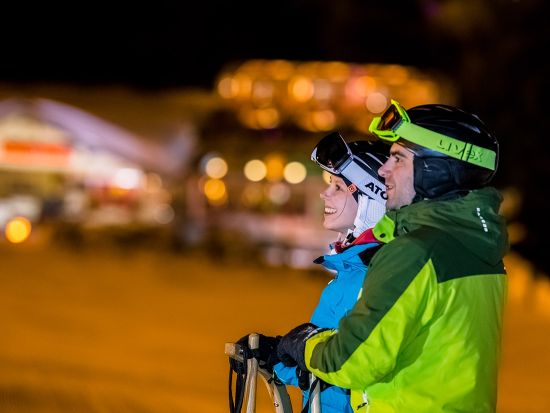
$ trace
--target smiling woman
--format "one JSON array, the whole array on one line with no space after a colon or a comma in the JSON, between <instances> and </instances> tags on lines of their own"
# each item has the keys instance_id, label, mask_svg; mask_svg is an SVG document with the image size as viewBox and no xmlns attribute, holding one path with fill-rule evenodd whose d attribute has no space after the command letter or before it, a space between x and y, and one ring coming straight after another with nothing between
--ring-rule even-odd
<instances>
[{"instance_id":1,"label":"smiling woman","mask_svg":"<svg viewBox=\"0 0 550 413\"><path fill-rule=\"evenodd\" d=\"M319 302L312 315L310 321L315 326L332 329L337 328L340 319L348 313L354 305L362 288L370 260L381 245L373 237L371 228L385 213L385 187L377 172L388 156L377 151L377 147L366 141L357 141L348 144L337 131L322 138L312 152L311 159L319 166L330 174L329 186L319 195L324 202L324 228L338 233L338 240L332 244L330 253L318 258L315 263L321 264L334 275L322 293ZM324 413L351 413L349 394L346 390L336 387L331 387L320 392L320 404ZM298 379L302 374L294 367L286 367L281 362L274 367L276 376L285 384L298 385L305 391L306 385ZM304 400L307 400L308 393L304 393ZM311 405L309 411L315 411Z\"/></svg>"},{"instance_id":2,"label":"smiling woman","mask_svg":"<svg viewBox=\"0 0 550 413\"><path fill-rule=\"evenodd\" d=\"M326 229L341 233L347 233L347 231L353 229L353 223L357 212L358 204L354 198L351 190L346 184L342 178L332 175L331 174L329 186L319 195L325 204L324 209L324 220L323 224Z\"/></svg>"},{"instance_id":3,"label":"smiling woman","mask_svg":"<svg viewBox=\"0 0 550 413\"><path fill-rule=\"evenodd\" d=\"M348 242L352 242L366 230L373 227L384 214L387 196L384 181L378 174L378 170L388 158L386 154L386 147L377 145L367 141L356 141L348 144L338 132L334 132L321 139L312 152L311 159L324 170L330 174L330 185L320 196L325 202L325 228L337 231L345 235Z\"/></svg>"}]
</instances>

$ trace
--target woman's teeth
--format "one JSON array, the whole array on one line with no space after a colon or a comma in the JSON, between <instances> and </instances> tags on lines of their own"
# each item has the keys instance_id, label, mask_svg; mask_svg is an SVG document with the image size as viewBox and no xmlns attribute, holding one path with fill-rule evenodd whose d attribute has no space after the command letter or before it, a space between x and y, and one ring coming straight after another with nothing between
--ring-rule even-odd
<instances>
[{"instance_id":1,"label":"woman's teeth","mask_svg":"<svg viewBox=\"0 0 550 413\"><path fill-rule=\"evenodd\" d=\"M326 214L333 214L337 212L337 210L333 208L325 207L324 212Z\"/></svg>"}]
</instances>

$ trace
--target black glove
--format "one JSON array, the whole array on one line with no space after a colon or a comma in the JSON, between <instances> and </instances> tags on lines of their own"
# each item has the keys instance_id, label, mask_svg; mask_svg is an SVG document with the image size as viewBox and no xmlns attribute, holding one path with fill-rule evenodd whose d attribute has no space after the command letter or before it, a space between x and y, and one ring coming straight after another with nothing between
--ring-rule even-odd
<instances>
[{"instance_id":1,"label":"black glove","mask_svg":"<svg viewBox=\"0 0 550 413\"><path fill-rule=\"evenodd\" d=\"M296 370L298 381L299 388L304 391L310 390L310 371L305 371L297 367ZM314 378L319 382L321 392L334 385L325 382L317 377Z\"/></svg>"},{"instance_id":2,"label":"black glove","mask_svg":"<svg viewBox=\"0 0 550 413\"><path fill-rule=\"evenodd\" d=\"M280 340L281 336L272 337L261 334L258 334L259 338L259 348L253 351L249 348L248 341L249 335L245 335L236 342L241 348L243 351L243 356L244 362L241 362L230 357L230 364L233 371L242 374L246 372L246 360L255 357L258 361L258 366L266 370L271 373L273 372L273 366L280 361L277 355L277 346Z\"/></svg>"},{"instance_id":3,"label":"black glove","mask_svg":"<svg viewBox=\"0 0 550 413\"><path fill-rule=\"evenodd\" d=\"M315 325L311 323L305 323L294 328L281 338L277 350L277 354L281 362L288 367L297 366L302 370L307 371L304 358L305 346L306 340L313 335L325 329L320 329Z\"/></svg>"},{"instance_id":4,"label":"black glove","mask_svg":"<svg viewBox=\"0 0 550 413\"><path fill-rule=\"evenodd\" d=\"M297 366L296 370L296 374L298 379L298 385L301 390L305 391L309 390L310 386L310 379L309 381L310 372L307 370L303 370Z\"/></svg>"}]
</instances>

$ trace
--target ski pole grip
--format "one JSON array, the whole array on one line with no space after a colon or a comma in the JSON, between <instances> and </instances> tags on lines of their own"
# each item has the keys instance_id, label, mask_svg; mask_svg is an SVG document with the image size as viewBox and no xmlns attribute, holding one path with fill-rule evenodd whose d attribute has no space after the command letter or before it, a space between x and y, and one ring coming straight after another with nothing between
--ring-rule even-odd
<instances>
[{"instance_id":1,"label":"ski pole grip","mask_svg":"<svg viewBox=\"0 0 550 413\"><path fill-rule=\"evenodd\" d=\"M251 333L248 338L248 340L249 348L252 350L258 349L259 347L259 335L256 333Z\"/></svg>"},{"instance_id":2,"label":"ski pole grip","mask_svg":"<svg viewBox=\"0 0 550 413\"><path fill-rule=\"evenodd\" d=\"M235 343L225 343L224 354L230 357L234 357L237 353L236 347Z\"/></svg>"},{"instance_id":3,"label":"ski pole grip","mask_svg":"<svg viewBox=\"0 0 550 413\"><path fill-rule=\"evenodd\" d=\"M258 368L258 360L254 357L247 360L247 380L245 384L245 391L248 395L247 406L246 413L255 413L256 409L256 387ZM256 333L251 333L248 338L248 343L250 350L254 351L259 348L259 335Z\"/></svg>"}]
</instances>

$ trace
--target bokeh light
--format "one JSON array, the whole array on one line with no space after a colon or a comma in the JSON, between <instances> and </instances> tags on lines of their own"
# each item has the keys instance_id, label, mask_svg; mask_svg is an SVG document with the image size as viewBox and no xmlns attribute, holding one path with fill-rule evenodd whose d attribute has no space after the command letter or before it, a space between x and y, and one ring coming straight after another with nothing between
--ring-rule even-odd
<instances>
[{"instance_id":1,"label":"bokeh light","mask_svg":"<svg viewBox=\"0 0 550 413\"><path fill-rule=\"evenodd\" d=\"M267 194L270 201L277 205L281 205L285 203L289 200L291 192L289 187L286 183L278 182L269 187L267 190Z\"/></svg>"},{"instance_id":2,"label":"bokeh light","mask_svg":"<svg viewBox=\"0 0 550 413\"><path fill-rule=\"evenodd\" d=\"M305 166L299 162L289 162L285 167L283 173L286 181L292 184L297 184L305 180L307 173Z\"/></svg>"},{"instance_id":3,"label":"bokeh light","mask_svg":"<svg viewBox=\"0 0 550 413\"><path fill-rule=\"evenodd\" d=\"M144 187L145 185L145 190L153 192L156 191L161 190L163 185L162 178L158 173L150 172L145 176L145 180Z\"/></svg>"},{"instance_id":4,"label":"bokeh light","mask_svg":"<svg viewBox=\"0 0 550 413\"><path fill-rule=\"evenodd\" d=\"M252 87L252 100L260 105L265 104L271 101L274 92L274 88L273 84L269 81L263 79L259 79L254 81Z\"/></svg>"},{"instance_id":5,"label":"bokeh light","mask_svg":"<svg viewBox=\"0 0 550 413\"><path fill-rule=\"evenodd\" d=\"M272 107L267 107L269 108L259 109L255 111L257 124L260 128L265 129L271 129L276 127L279 123L280 118L278 110Z\"/></svg>"},{"instance_id":6,"label":"bokeh light","mask_svg":"<svg viewBox=\"0 0 550 413\"><path fill-rule=\"evenodd\" d=\"M269 74L275 79L280 81L288 79L292 74L294 70L294 66L291 62L284 60L275 60L273 61L269 61L266 66L267 72Z\"/></svg>"},{"instance_id":7,"label":"bokeh light","mask_svg":"<svg viewBox=\"0 0 550 413\"><path fill-rule=\"evenodd\" d=\"M158 224L165 225L171 223L174 219L175 213L172 207L166 203L158 205L154 213L154 219Z\"/></svg>"},{"instance_id":8,"label":"bokeh light","mask_svg":"<svg viewBox=\"0 0 550 413\"><path fill-rule=\"evenodd\" d=\"M236 94L238 99L247 99L250 97L252 89L252 79L247 74L241 73L235 74L234 80L237 84L236 88Z\"/></svg>"},{"instance_id":9,"label":"bokeh light","mask_svg":"<svg viewBox=\"0 0 550 413\"><path fill-rule=\"evenodd\" d=\"M263 161L256 159L254 159L247 162L244 167L244 173L245 177L251 181L256 182L260 181L266 177L267 171L267 167Z\"/></svg>"},{"instance_id":10,"label":"bokeh light","mask_svg":"<svg viewBox=\"0 0 550 413\"><path fill-rule=\"evenodd\" d=\"M314 96L316 100L321 101L329 100L332 96L333 90L331 83L327 80L323 79L317 79L314 83Z\"/></svg>"},{"instance_id":11,"label":"bokeh light","mask_svg":"<svg viewBox=\"0 0 550 413\"><path fill-rule=\"evenodd\" d=\"M8 241L15 244L24 242L30 236L32 228L32 224L27 218L23 217L16 217L8 221L5 228L5 236Z\"/></svg>"},{"instance_id":12,"label":"bokeh light","mask_svg":"<svg viewBox=\"0 0 550 413\"><path fill-rule=\"evenodd\" d=\"M298 102L305 102L311 99L314 95L314 87L313 83L309 78L302 76L297 76L291 80L289 87L290 91L290 95Z\"/></svg>"},{"instance_id":13,"label":"bokeh light","mask_svg":"<svg viewBox=\"0 0 550 413\"><path fill-rule=\"evenodd\" d=\"M135 189L141 186L143 175L142 171L134 168L121 168L116 171L111 183L116 187L126 190Z\"/></svg>"},{"instance_id":14,"label":"bokeh light","mask_svg":"<svg viewBox=\"0 0 550 413\"><path fill-rule=\"evenodd\" d=\"M388 105L388 101L387 97L383 94L379 92L375 92L368 95L366 101L366 106L369 111L376 114L383 112Z\"/></svg>"},{"instance_id":15,"label":"bokeh light","mask_svg":"<svg viewBox=\"0 0 550 413\"><path fill-rule=\"evenodd\" d=\"M211 205L222 205L226 202L227 198L227 192L225 184L222 180L216 179L207 179L204 184L203 190L206 197L208 201Z\"/></svg>"},{"instance_id":16,"label":"bokeh light","mask_svg":"<svg viewBox=\"0 0 550 413\"><path fill-rule=\"evenodd\" d=\"M275 152L267 155L265 159L265 163L267 168L267 172L266 177L268 181L273 182L279 181L283 178L284 164L285 164L284 157L282 154Z\"/></svg>"},{"instance_id":17,"label":"bokeh light","mask_svg":"<svg viewBox=\"0 0 550 413\"><path fill-rule=\"evenodd\" d=\"M223 98L228 99L234 98L238 93L238 83L230 76L224 76L219 80L218 85L218 92Z\"/></svg>"},{"instance_id":18,"label":"bokeh light","mask_svg":"<svg viewBox=\"0 0 550 413\"><path fill-rule=\"evenodd\" d=\"M241 200L242 204L246 207L254 207L258 205L262 200L263 196L263 192L260 184L256 183L252 183L246 185L241 195Z\"/></svg>"},{"instance_id":19,"label":"bokeh light","mask_svg":"<svg viewBox=\"0 0 550 413\"><path fill-rule=\"evenodd\" d=\"M333 129L335 125L336 121L336 116L332 110L322 110L320 111L316 111L311 114L311 118L313 125L316 130L323 131L327 131Z\"/></svg>"},{"instance_id":20,"label":"bokeh light","mask_svg":"<svg viewBox=\"0 0 550 413\"><path fill-rule=\"evenodd\" d=\"M214 156L207 161L205 167L205 172L210 178L217 179L221 179L226 175L228 171L228 167L227 163L222 157Z\"/></svg>"}]
</instances>

